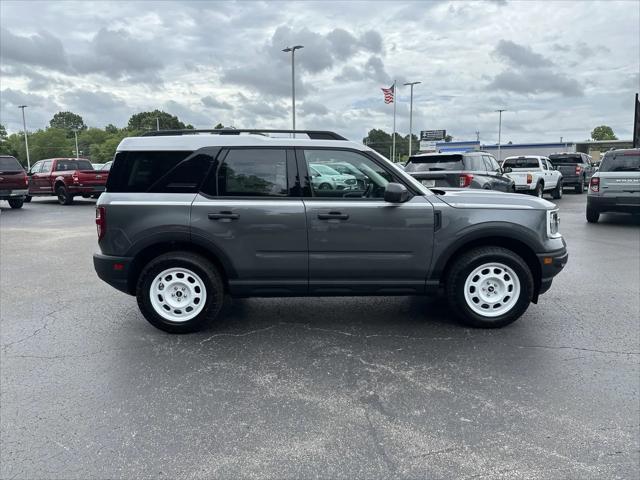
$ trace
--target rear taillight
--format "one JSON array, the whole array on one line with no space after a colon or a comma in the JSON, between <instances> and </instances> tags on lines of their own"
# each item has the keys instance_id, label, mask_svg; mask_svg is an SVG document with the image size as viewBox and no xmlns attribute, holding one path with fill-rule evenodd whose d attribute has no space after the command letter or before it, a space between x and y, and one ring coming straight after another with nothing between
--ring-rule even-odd
<instances>
[{"instance_id":1,"label":"rear taillight","mask_svg":"<svg viewBox=\"0 0 640 480\"><path fill-rule=\"evenodd\" d=\"M599 177L592 177L590 180L590 187L591 191L595 192L599 192L600 188L600 181Z\"/></svg>"},{"instance_id":2,"label":"rear taillight","mask_svg":"<svg viewBox=\"0 0 640 480\"><path fill-rule=\"evenodd\" d=\"M578 175L582 172L582 167L580 165L576 165L575 170L575 174Z\"/></svg>"},{"instance_id":3,"label":"rear taillight","mask_svg":"<svg viewBox=\"0 0 640 480\"><path fill-rule=\"evenodd\" d=\"M533 180L533 175L531 173L527 173L527 184L531 184Z\"/></svg>"},{"instance_id":4,"label":"rear taillight","mask_svg":"<svg viewBox=\"0 0 640 480\"><path fill-rule=\"evenodd\" d=\"M100 240L103 238L106 231L106 214L105 207L96 207L96 216L95 220L97 228L98 240Z\"/></svg>"},{"instance_id":5,"label":"rear taillight","mask_svg":"<svg viewBox=\"0 0 640 480\"><path fill-rule=\"evenodd\" d=\"M459 177L459 187L463 188L471 185L473 179L473 175L471 174L461 174Z\"/></svg>"}]
</instances>

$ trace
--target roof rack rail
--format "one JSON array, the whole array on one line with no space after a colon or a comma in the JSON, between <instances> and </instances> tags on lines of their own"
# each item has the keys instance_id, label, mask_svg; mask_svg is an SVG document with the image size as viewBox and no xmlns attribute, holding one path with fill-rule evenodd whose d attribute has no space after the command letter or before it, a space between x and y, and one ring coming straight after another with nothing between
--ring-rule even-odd
<instances>
[{"instance_id":1,"label":"roof rack rail","mask_svg":"<svg viewBox=\"0 0 640 480\"><path fill-rule=\"evenodd\" d=\"M188 129L147 131L141 136L162 136L185 135L202 133L206 133L222 135L238 135L242 133L264 134L273 133L305 134L308 135L309 139L320 140L339 140L346 141L347 139L337 133L329 131L311 130L298 130L276 129L245 129L224 128L220 129Z\"/></svg>"}]
</instances>

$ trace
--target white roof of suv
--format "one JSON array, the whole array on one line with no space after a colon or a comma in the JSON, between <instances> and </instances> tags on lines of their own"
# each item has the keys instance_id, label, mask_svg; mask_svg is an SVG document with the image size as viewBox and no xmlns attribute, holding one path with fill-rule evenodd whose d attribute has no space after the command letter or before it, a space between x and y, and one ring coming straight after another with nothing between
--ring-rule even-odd
<instances>
[{"instance_id":1,"label":"white roof of suv","mask_svg":"<svg viewBox=\"0 0 640 480\"><path fill-rule=\"evenodd\" d=\"M215 146L261 146L336 147L346 147L364 151L372 151L372 149L360 143L350 141L336 135L337 139L322 139L279 137L250 133L245 134L233 133L214 134L208 133L192 133L186 134L152 135L137 137L128 137L123 139L118 146L117 151L166 150L181 151L179 150L193 151L204 147ZM304 131L301 131L298 135L304 135Z\"/></svg>"}]
</instances>

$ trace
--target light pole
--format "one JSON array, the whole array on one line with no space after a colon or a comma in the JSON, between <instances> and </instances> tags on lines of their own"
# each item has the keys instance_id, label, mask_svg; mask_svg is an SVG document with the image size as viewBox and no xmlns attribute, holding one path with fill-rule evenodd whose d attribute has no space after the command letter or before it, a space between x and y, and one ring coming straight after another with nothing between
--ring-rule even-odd
<instances>
[{"instance_id":1,"label":"light pole","mask_svg":"<svg viewBox=\"0 0 640 480\"><path fill-rule=\"evenodd\" d=\"M413 155L412 154L412 123L413 101L413 89L414 85L422 83L419 81L415 81L417 82L412 82L404 83L405 86L410 86L410 121L409 144L409 156Z\"/></svg>"},{"instance_id":2,"label":"light pole","mask_svg":"<svg viewBox=\"0 0 640 480\"><path fill-rule=\"evenodd\" d=\"M499 113L499 126L498 147L498 162L501 162L501 122L502 112L508 111L505 109L499 109L495 111Z\"/></svg>"},{"instance_id":3,"label":"light pole","mask_svg":"<svg viewBox=\"0 0 640 480\"><path fill-rule=\"evenodd\" d=\"M78 140L77 132L79 131L77 129L73 129L75 140L75 145L76 159L80 158L79 157Z\"/></svg>"},{"instance_id":4,"label":"light pole","mask_svg":"<svg viewBox=\"0 0 640 480\"><path fill-rule=\"evenodd\" d=\"M295 50L305 48L301 45L297 45L292 47L287 47L281 51L286 52L291 52L291 66L292 88L292 120L293 130L295 131L296 127L295 116ZM295 139L295 132L294 134L293 134Z\"/></svg>"},{"instance_id":5,"label":"light pole","mask_svg":"<svg viewBox=\"0 0 640 480\"><path fill-rule=\"evenodd\" d=\"M28 107L27 105L22 105L18 106L22 111L23 124L23 128L25 144L28 172L30 169L30 160L28 143L26 127L25 113L24 109Z\"/></svg>"},{"instance_id":6,"label":"light pole","mask_svg":"<svg viewBox=\"0 0 640 480\"><path fill-rule=\"evenodd\" d=\"M160 130L159 125L159 117L156 117L156 128L157 126L156 130L158 131Z\"/></svg>"}]
</instances>

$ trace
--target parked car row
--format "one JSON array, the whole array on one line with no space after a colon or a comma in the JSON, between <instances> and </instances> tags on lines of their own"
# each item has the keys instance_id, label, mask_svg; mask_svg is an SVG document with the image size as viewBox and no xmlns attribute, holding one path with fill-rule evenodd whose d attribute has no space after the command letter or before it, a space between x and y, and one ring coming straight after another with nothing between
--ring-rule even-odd
<instances>
[{"instance_id":1,"label":"parked car row","mask_svg":"<svg viewBox=\"0 0 640 480\"><path fill-rule=\"evenodd\" d=\"M11 156L0 156L0 200L7 200L12 208L21 208L25 202L30 202L33 196L57 196L59 204L66 205L71 204L76 196L87 198L99 196L105 189L110 167L112 162L101 165L101 169L96 169L89 160L80 158L58 158L39 160L26 172L17 160Z\"/></svg>"}]
</instances>

